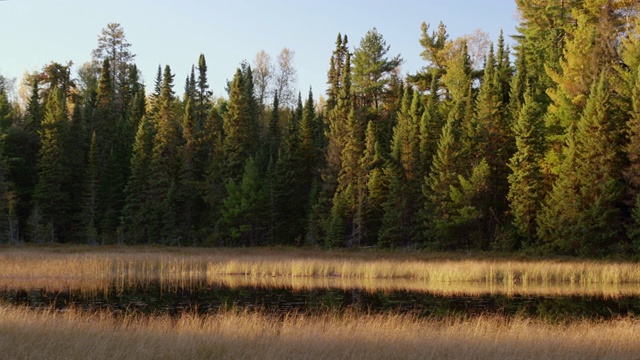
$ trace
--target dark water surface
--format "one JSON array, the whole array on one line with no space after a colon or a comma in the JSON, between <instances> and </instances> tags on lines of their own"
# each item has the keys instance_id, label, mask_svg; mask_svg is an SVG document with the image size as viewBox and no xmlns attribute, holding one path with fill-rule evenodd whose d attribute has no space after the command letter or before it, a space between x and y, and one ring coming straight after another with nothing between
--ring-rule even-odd
<instances>
[{"instance_id":1,"label":"dark water surface","mask_svg":"<svg viewBox=\"0 0 640 360\"><path fill-rule=\"evenodd\" d=\"M268 311L277 313L334 311L339 312L354 310L376 313L394 312L415 314L430 317L491 315L524 316L555 321L560 320L588 318L593 319L607 319L621 316L640 315L640 296L603 297L590 295L553 296L489 294L483 295L455 296L421 292L401 291L374 291L334 289L297 290L261 287L232 287L221 285L209 285L169 288L157 281L124 288L114 286L105 290L93 292L75 290L53 291L41 289L28 289L10 288L0 289L0 302L37 308L49 308L64 309L70 307L81 308L89 311L104 310L120 313L167 314L176 315L184 312L213 313L231 308Z\"/></svg>"}]
</instances>

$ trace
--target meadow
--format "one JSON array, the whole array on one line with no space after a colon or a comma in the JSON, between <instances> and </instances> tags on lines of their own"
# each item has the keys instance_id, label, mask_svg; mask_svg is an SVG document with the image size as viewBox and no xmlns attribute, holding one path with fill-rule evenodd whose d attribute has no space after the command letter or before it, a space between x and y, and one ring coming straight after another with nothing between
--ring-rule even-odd
<instances>
[{"instance_id":1,"label":"meadow","mask_svg":"<svg viewBox=\"0 0 640 360\"><path fill-rule=\"evenodd\" d=\"M605 322L580 321L562 325L533 321L525 318L509 319L498 317L481 317L466 319L439 320L419 318L407 315L371 315L354 313L315 315L293 314L283 317L276 317L261 313L233 312L204 316L185 314L177 318L165 316L115 318L105 313L87 313L71 310L64 312L40 311L0 306L0 351L5 358L18 359L190 359L636 359L640 350L640 322L633 319L622 319Z\"/></svg>"},{"instance_id":2,"label":"meadow","mask_svg":"<svg viewBox=\"0 0 640 360\"><path fill-rule=\"evenodd\" d=\"M425 317L410 313L371 313L359 310L275 313L260 310L228 309L213 313L148 314L74 308L52 309L3 304L0 300L0 352L8 358L81 359L90 354L92 358L148 359L177 358L208 359L274 358L283 359L462 359L527 358L636 359L640 351L640 321L631 316L608 319L577 319L555 322L521 316L512 317L493 315L446 317ZM0 247L0 289L76 289L88 292L101 292L115 285L123 288L151 281L160 281L167 287L211 286L285 288L301 291L321 288L360 289L366 291L406 291L443 294L449 296L487 294L562 296L570 295L611 297L640 296L640 265L632 262L554 259L522 259L454 254L405 253L370 250L331 250L284 248L213 249L141 247L50 246L46 247Z\"/></svg>"}]
</instances>

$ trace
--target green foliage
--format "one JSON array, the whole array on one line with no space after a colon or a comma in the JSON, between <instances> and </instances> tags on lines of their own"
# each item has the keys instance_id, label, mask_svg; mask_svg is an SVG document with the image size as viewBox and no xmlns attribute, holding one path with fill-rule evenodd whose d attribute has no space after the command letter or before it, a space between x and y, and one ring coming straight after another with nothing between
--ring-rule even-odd
<instances>
[{"instance_id":1,"label":"green foliage","mask_svg":"<svg viewBox=\"0 0 640 360\"><path fill-rule=\"evenodd\" d=\"M606 79L603 74L591 87L591 93L573 136L569 133L570 138L565 148L565 157L560 174L538 218L538 234L553 250L571 254L600 254L608 252L620 241L621 215L619 206L621 201L621 176L616 154L615 141L617 130L611 120L610 97Z\"/></svg>"},{"instance_id":2,"label":"green foliage","mask_svg":"<svg viewBox=\"0 0 640 360\"><path fill-rule=\"evenodd\" d=\"M543 196L543 176L540 164L543 158L544 144L544 131L541 108L528 90L524 97L524 103L517 121L514 125L513 131L515 135L517 152L510 159L509 166L512 172L508 177L510 186L507 198L514 224L521 236L526 239L526 245L531 246L534 242L536 230L536 219Z\"/></svg>"},{"instance_id":3,"label":"green foliage","mask_svg":"<svg viewBox=\"0 0 640 360\"><path fill-rule=\"evenodd\" d=\"M224 118L224 136L223 150L226 163L226 175L237 182L242 174L242 169L246 161L249 157L254 155L257 149L258 140L258 130L257 103L253 93L252 81L250 78L251 74L248 67L238 68L230 85L229 94L229 100Z\"/></svg>"},{"instance_id":4,"label":"green foliage","mask_svg":"<svg viewBox=\"0 0 640 360\"><path fill-rule=\"evenodd\" d=\"M514 68L502 33L484 55L477 50L484 39L470 35L451 40L443 23L433 31L423 23L420 41L425 68L405 78L398 72L401 56L387 57L390 47L375 28L367 32L351 55L346 35L338 34L329 64L326 99L298 98L276 92L272 107L262 104L263 84L259 83L260 103L254 93L253 72L247 63L240 64L228 86L228 98L213 99L207 77L208 66L203 54L191 68L180 98L174 91L174 77L169 66L159 67L152 92L148 97L120 25L110 23L102 34L92 63L83 65L74 79L71 64L50 63L25 79L30 91L23 108L12 101L9 83L0 75L0 241L76 241L86 243L152 243L198 245L295 245L414 247L422 246L451 250L500 249L594 256L639 246L640 190L640 70L637 11L639 6L633 1L582 0L516 1L521 19L518 30Z\"/></svg>"},{"instance_id":5,"label":"green foliage","mask_svg":"<svg viewBox=\"0 0 640 360\"><path fill-rule=\"evenodd\" d=\"M64 154L65 150L64 140L67 129L66 111L62 97L55 88L47 100L45 116L42 124L43 128L40 135L42 144L40 149L37 166L38 172L38 181L34 191L35 211L40 220L38 223L48 227L47 236L49 241L65 240L59 236L67 235L65 227L69 225L69 193L70 189L65 187L69 173L66 167Z\"/></svg>"},{"instance_id":6,"label":"green foliage","mask_svg":"<svg viewBox=\"0 0 640 360\"><path fill-rule=\"evenodd\" d=\"M399 54L390 60L386 56L390 48L375 27L367 32L365 36L361 41L359 47L355 49L353 62L354 64L353 75L354 91L364 97L364 103L376 109L378 109L382 102L389 83L391 73L403 62Z\"/></svg>"},{"instance_id":7,"label":"green foliage","mask_svg":"<svg viewBox=\"0 0 640 360\"><path fill-rule=\"evenodd\" d=\"M222 227L227 230L229 239L226 245L239 246L256 245L260 244L265 235L265 216L267 197L261 175L254 160L250 156L245 163L244 170L240 184L237 184L233 179L229 179L226 185L227 197L222 201L221 217Z\"/></svg>"}]
</instances>

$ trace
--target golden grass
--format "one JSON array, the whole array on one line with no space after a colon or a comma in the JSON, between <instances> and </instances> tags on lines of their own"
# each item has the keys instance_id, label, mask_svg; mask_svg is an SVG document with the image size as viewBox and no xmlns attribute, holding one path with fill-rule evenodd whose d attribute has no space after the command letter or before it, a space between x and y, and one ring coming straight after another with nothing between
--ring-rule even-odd
<instances>
[{"instance_id":1,"label":"golden grass","mask_svg":"<svg viewBox=\"0 0 640 360\"><path fill-rule=\"evenodd\" d=\"M157 279L169 285L187 286L191 283L221 283L231 275L244 279L249 276L253 282L270 282L269 278L291 279L292 288L308 286L295 279L314 279L306 283L318 283L317 279L339 279L345 284L363 283L376 284L368 288L386 289L390 282L408 284L409 289L452 289L457 293L460 288L487 287L501 293L520 293L529 289L564 289L573 292L593 292L604 291L622 294L637 294L640 282L640 264L631 262L538 260L447 258L438 255L393 253L378 251L328 251L286 248L216 249L189 248L117 247L64 246L60 247L0 247L0 286L9 286L13 283L50 284L57 282L73 286L102 288L117 282L124 286ZM277 281L288 285L289 280Z\"/></svg>"},{"instance_id":2,"label":"golden grass","mask_svg":"<svg viewBox=\"0 0 640 360\"><path fill-rule=\"evenodd\" d=\"M4 358L17 359L317 359L637 359L640 352L640 321L628 318L605 322L579 321L563 325L554 325L522 318L482 317L470 319L449 319L439 320L419 318L410 315L324 314L309 315L295 314L278 317L269 314L231 311L216 315L198 315L185 314L178 318L163 316L142 317L130 316L114 317L106 313L89 314L73 310L61 313L0 306L0 352Z\"/></svg>"}]
</instances>

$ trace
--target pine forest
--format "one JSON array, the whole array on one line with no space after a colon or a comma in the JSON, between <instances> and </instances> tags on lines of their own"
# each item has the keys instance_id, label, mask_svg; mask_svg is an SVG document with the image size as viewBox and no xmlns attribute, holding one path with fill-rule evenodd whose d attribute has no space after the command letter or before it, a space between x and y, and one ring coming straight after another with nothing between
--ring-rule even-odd
<instances>
[{"instance_id":1,"label":"pine forest","mask_svg":"<svg viewBox=\"0 0 640 360\"><path fill-rule=\"evenodd\" d=\"M9 96L11 80L0 76L0 243L159 244L189 246L274 246L367 247L445 251L487 251L598 257L640 252L640 7L635 0L516 0L521 23L511 34L501 34L494 43L481 36L450 37L445 23L416 25L415 35L425 67L413 74L400 73L403 60L375 27L355 42L345 34L336 34L334 52L326 55L327 68L314 70L327 74L326 93L294 89L293 52L285 47L274 62L263 50L251 61L241 62L226 84L226 97L212 97L204 54L197 57L183 85L167 64L158 67L152 87L142 83L132 48L120 23L108 23L100 34L90 62L80 65L52 62L22 79L29 93L24 102Z\"/></svg>"}]
</instances>

